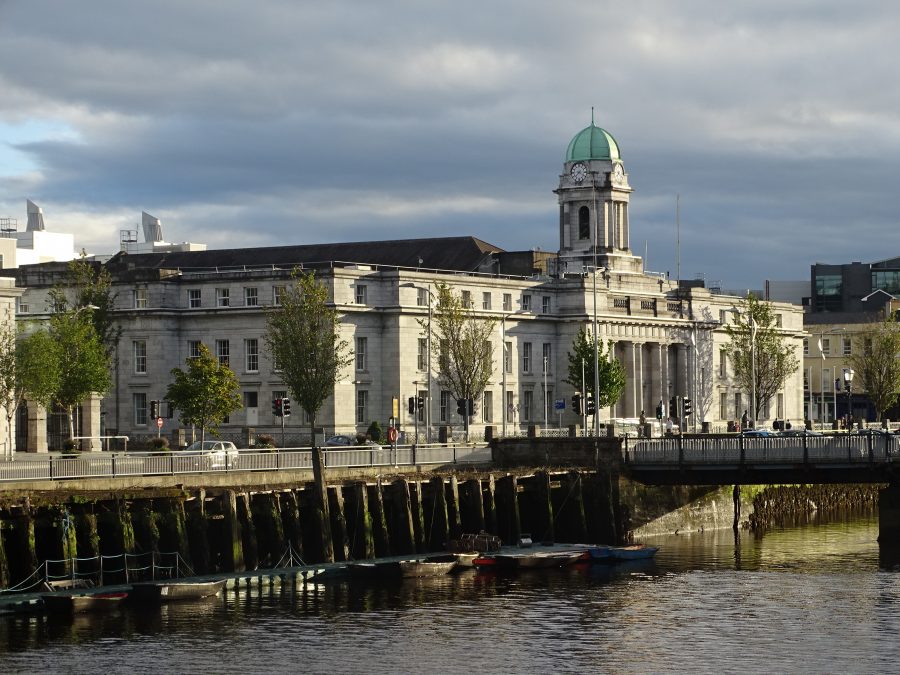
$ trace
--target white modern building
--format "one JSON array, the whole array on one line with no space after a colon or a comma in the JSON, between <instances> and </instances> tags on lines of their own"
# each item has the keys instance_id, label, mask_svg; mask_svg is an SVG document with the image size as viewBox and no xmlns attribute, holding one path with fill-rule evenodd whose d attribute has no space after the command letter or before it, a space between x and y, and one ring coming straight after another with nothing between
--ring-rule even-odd
<instances>
[{"instance_id":1,"label":"white modern building","mask_svg":"<svg viewBox=\"0 0 900 675\"><path fill-rule=\"evenodd\" d=\"M555 185L558 210L559 252L505 251L473 237L459 237L217 250L122 251L104 264L113 277L121 335L115 354L114 388L103 401L104 434L156 435L155 421L149 418L150 401L163 399L172 368L181 366L203 344L235 371L241 382L244 405L222 428L225 433L239 434L244 427L269 432L280 430L280 420L273 416L271 401L287 392L265 349L266 311L275 305L295 266L316 270L341 318L341 335L351 344L355 361L342 373L317 420L327 433L363 433L374 419L385 425L398 398L401 426L410 433L417 421L406 409L407 397L419 394L428 402L418 421L420 436L437 437L438 427L463 428L451 393L441 387L437 371L428 356L429 325L436 283L450 284L480 316L496 321L493 376L479 402L472 426L476 435L490 425L496 433L522 431L528 426L567 426L580 421L568 407L574 388L566 382L568 352L580 327L595 327L627 370L626 392L613 408L602 411L602 419L652 417L658 403L678 394L693 399L696 421L722 427L750 407L748 394L738 389L723 348L728 339L724 327L741 299L643 271L642 260L631 251L629 205L633 191L618 145L610 134L592 123L571 140ZM63 264L20 266L17 278L31 319L46 316L46 290L66 272ZM762 419L803 418L803 375L799 368L763 413ZM782 331L802 361L803 319L800 306L774 303ZM296 405L287 426L299 436L304 420ZM177 413L163 422L165 433L180 427ZM32 409L29 418L46 414Z\"/></svg>"}]
</instances>

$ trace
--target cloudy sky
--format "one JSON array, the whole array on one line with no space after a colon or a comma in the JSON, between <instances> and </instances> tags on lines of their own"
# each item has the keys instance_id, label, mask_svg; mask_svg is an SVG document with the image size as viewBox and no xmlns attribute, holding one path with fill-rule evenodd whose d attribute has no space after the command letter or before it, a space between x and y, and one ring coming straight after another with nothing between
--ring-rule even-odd
<instances>
[{"instance_id":1,"label":"cloudy sky","mask_svg":"<svg viewBox=\"0 0 900 675\"><path fill-rule=\"evenodd\" d=\"M595 117L618 140L632 187L632 246L654 271L675 271L675 202L681 196L681 277L702 273L728 288L761 287L764 279L807 279L812 262L872 261L899 255L900 159L900 4L859 0L756 0L752 2L673 0L514 2L227 0L58 0L0 0L0 216L12 216L24 227L26 197L42 205L48 229L74 232L77 245L93 253L114 252L121 229L137 229L142 209L161 218L167 240L204 242L213 248L472 234L508 250L559 248L555 188L569 139Z\"/></svg>"}]
</instances>

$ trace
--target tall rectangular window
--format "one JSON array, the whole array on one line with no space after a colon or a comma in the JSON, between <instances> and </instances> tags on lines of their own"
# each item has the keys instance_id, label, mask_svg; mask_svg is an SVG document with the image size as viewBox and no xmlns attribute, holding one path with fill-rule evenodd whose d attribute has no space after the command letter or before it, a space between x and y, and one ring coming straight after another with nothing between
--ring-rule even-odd
<instances>
[{"instance_id":1,"label":"tall rectangular window","mask_svg":"<svg viewBox=\"0 0 900 675\"><path fill-rule=\"evenodd\" d=\"M147 374L147 345L145 340L135 340L133 344L134 374Z\"/></svg>"},{"instance_id":2,"label":"tall rectangular window","mask_svg":"<svg viewBox=\"0 0 900 675\"><path fill-rule=\"evenodd\" d=\"M551 313L551 300L550 296L542 296L542 313L547 314Z\"/></svg>"},{"instance_id":3,"label":"tall rectangular window","mask_svg":"<svg viewBox=\"0 0 900 675\"><path fill-rule=\"evenodd\" d=\"M133 295L133 307L136 309L143 309L148 307L148 297L146 288L137 288L132 291Z\"/></svg>"},{"instance_id":4,"label":"tall rectangular window","mask_svg":"<svg viewBox=\"0 0 900 675\"><path fill-rule=\"evenodd\" d=\"M367 305L367 286L362 284L356 284L355 291L355 298L356 304L363 305Z\"/></svg>"},{"instance_id":5,"label":"tall rectangular window","mask_svg":"<svg viewBox=\"0 0 900 675\"><path fill-rule=\"evenodd\" d=\"M133 393L133 417L135 426L147 426L148 420L147 393Z\"/></svg>"},{"instance_id":6,"label":"tall rectangular window","mask_svg":"<svg viewBox=\"0 0 900 675\"><path fill-rule=\"evenodd\" d=\"M429 302L429 293L428 289L424 288L417 288L417 306L423 307L428 306Z\"/></svg>"},{"instance_id":7,"label":"tall rectangular window","mask_svg":"<svg viewBox=\"0 0 900 675\"><path fill-rule=\"evenodd\" d=\"M830 355L831 351L830 342L830 338L823 337L821 341L822 343L822 354L826 355Z\"/></svg>"},{"instance_id":8,"label":"tall rectangular window","mask_svg":"<svg viewBox=\"0 0 900 675\"><path fill-rule=\"evenodd\" d=\"M418 341L417 364L417 371L425 371L427 368L428 357L427 350L427 338L419 338Z\"/></svg>"},{"instance_id":9,"label":"tall rectangular window","mask_svg":"<svg viewBox=\"0 0 900 675\"><path fill-rule=\"evenodd\" d=\"M365 390L358 390L356 398L356 421L357 425L363 425L367 423L368 419L369 391Z\"/></svg>"},{"instance_id":10,"label":"tall rectangular window","mask_svg":"<svg viewBox=\"0 0 900 675\"><path fill-rule=\"evenodd\" d=\"M784 420L784 397L783 393L778 393L776 399L776 418Z\"/></svg>"},{"instance_id":11,"label":"tall rectangular window","mask_svg":"<svg viewBox=\"0 0 900 675\"><path fill-rule=\"evenodd\" d=\"M531 311L531 294L523 294L521 301L521 309L524 311Z\"/></svg>"},{"instance_id":12,"label":"tall rectangular window","mask_svg":"<svg viewBox=\"0 0 900 675\"><path fill-rule=\"evenodd\" d=\"M851 343L851 338L848 336L844 336L842 339L842 356L849 356L852 354Z\"/></svg>"},{"instance_id":13,"label":"tall rectangular window","mask_svg":"<svg viewBox=\"0 0 900 675\"><path fill-rule=\"evenodd\" d=\"M259 401L258 400L258 391L244 391L243 396L244 408L258 408Z\"/></svg>"},{"instance_id":14,"label":"tall rectangular window","mask_svg":"<svg viewBox=\"0 0 900 675\"><path fill-rule=\"evenodd\" d=\"M200 358L200 349L202 342L198 340L189 340L188 343L188 357L193 359L194 358Z\"/></svg>"},{"instance_id":15,"label":"tall rectangular window","mask_svg":"<svg viewBox=\"0 0 900 675\"><path fill-rule=\"evenodd\" d=\"M491 423L493 420L493 398L492 391L486 390L483 392L482 411L482 421L485 423Z\"/></svg>"},{"instance_id":16,"label":"tall rectangular window","mask_svg":"<svg viewBox=\"0 0 900 675\"><path fill-rule=\"evenodd\" d=\"M549 373L551 370L551 350L552 346L551 343L543 343L542 348L542 373Z\"/></svg>"},{"instance_id":17,"label":"tall rectangular window","mask_svg":"<svg viewBox=\"0 0 900 675\"><path fill-rule=\"evenodd\" d=\"M472 296L471 291L463 290L462 293L462 304L464 308L473 308Z\"/></svg>"},{"instance_id":18,"label":"tall rectangular window","mask_svg":"<svg viewBox=\"0 0 900 675\"><path fill-rule=\"evenodd\" d=\"M512 342L507 340L504 344L504 352L503 356L504 362L504 371L507 373L512 373Z\"/></svg>"},{"instance_id":19,"label":"tall rectangular window","mask_svg":"<svg viewBox=\"0 0 900 675\"><path fill-rule=\"evenodd\" d=\"M523 342L522 361L522 369L523 373L530 373L532 364L532 344L529 342Z\"/></svg>"},{"instance_id":20,"label":"tall rectangular window","mask_svg":"<svg viewBox=\"0 0 900 675\"><path fill-rule=\"evenodd\" d=\"M217 307L226 307L230 306L230 289L226 288L216 288L216 303Z\"/></svg>"},{"instance_id":21,"label":"tall rectangular window","mask_svg":"<svg viewBox=\"0 0 900 675\"><path fill-rule=\"evenodd\" d=\"M503 293L503 310L508 312L512 310L512 295L509 293Z\"/></svg>"},{"instance_id":22,"label":"tall rectangular window","mask_svg":"<svg viewBox=\"0 0 900 675\"><path fill-rule=\"evenodd\" d=\"M744 408L743 407L742 396L739 392L734 394L734 404L735 416L736 418L742 416Z\"/></svg>"},{"instance_id":23,"label":"tall rectangular window","mask_svg":"<svg viewBox=\"0 0 900 675\"><path fill-rule=\"evenodd\" d=\"M441 422L447 422L449 418L449 414L451 409L451 395L449 391L443 390L440 393L439 418Z\"/></svg>"},{"instance_id":24,"label":"tall rectangular window","mask_svg":"<svg viewBox=\"0 0 900 675\"><path fill-rule=\"evenodd\" d=\"M809 353L809 338L804 338L803 341L803 355L808 357Z\"/></svg>"},{"instance_id":25,"label":"tall rectangular window","mask_svg":"<svg viewBox=\"0 0 900 675\"><path fill-rule=\"evenodd\" d=\"M226 366L230 366L230 345L229 340L217 340L215 342L216 356L220 365Z\"/></svg>"},{"instance_id":26,"label":"tall rectangular window","mask_svg":"<svg viewBox=\"0 0 900 675\"><path fill-rule=\"evenodd\" d=\"M367 337L356 337L356 371L367 371Z\"/></svg>"},{"instance_id":27,"label":"tall rectangular window","mask_svg":"<svg viewBox=\"0 0 900 675\"><path fill-rule=\"evenodd\" d=\"M521 415L521 421L526 422L532 420L533 400L533 395L535 393L531 390L524 390L523 393Z\"/></svg>"},{"instance_id":28,"label":"tall rectangular window","mask_svg":"<svg viewBox=\"0 0 900 675\"><path fill-rule=\"evenodd\" d=\"M248 372L258 372L259 368L259 352L258 339L252 338L254 339L245 339L245 370Z\"/></svg>"},{"instance_id":29,"label":"tall rectangular window","mask_svg":"<svg viewBox=\"0 0 900 675\"><path fill-rule=\"evenodd\" d=\"M199 308L202 306L202 302L201 289L188 289L188 302L189 308Z\"/></svg>"},{"instance_id":30,"label":"tall rectangular window","mask_svg":"<svg viewBox=\"0 0 900 675\"><path fill-rule=\"evenodd\" d=\"M511 391L507 391L505 404L506 408L506 414L507 420L513 420L514 416L515 409L514 398L514 393Z\"/></svg>"},{"instance_id":31,"label":"tall rectangular window","mask_svg":"<svg viewBox=\"0 0 900 675\"><path fill-rule=\"evenodd\" d=\"M280 306L282 303L282 297L285 291L285 286L273 286L273 306Z\"/></svg>"},{"instance_id":32,"label":"tall rectangular window","mask_svg":"<svg viewBox=\"0 0 900 675\"><path fill-rule=\"evenodd\" d=\"M245 306L258 306L258 289L255 287L244 287L244 296Z\"/></svg>"},{"instance_id":33,"label":"tall rectangular window","mask_svg":"<svg viewBox=\"0 0 900 675\"><path fill-rule=\"evenodd\" d=\"M727 354L726 350L720 350L719 355L719 376L723 378L727 377Z\"/></svg>"},{"instance_id":34,"label":"tall rectangular window","mask_svg":"<svg viewBox=\"0 0 900 675\"><path fill-rule=\"evenodd\" d=\"M491 292L482 292L482 309L487 310L491 310Z\"/></svg>"},{"instance_id":35,"label":"tall rectangular window","mask_svg":"<svg viewBox=\"0 0 900 675\"><path fill-rule=\"evenodd\" d=\"M728 416L728 396L726 392L720 393L719 408L719 415L720 419L725 420L729 419Z\"/></svg>"}]
</instances>

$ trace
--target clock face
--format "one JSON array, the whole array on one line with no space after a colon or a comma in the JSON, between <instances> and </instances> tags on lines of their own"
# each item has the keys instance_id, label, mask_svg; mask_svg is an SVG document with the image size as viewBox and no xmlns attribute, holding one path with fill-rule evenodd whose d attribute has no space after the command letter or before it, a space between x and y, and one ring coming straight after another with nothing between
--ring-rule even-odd
<instances>
[{"instance_id":1,"label":"clock face","mask_svg":"<svg viewBox=\"0 0 900 675\"><path fill-rule=\"evenodd\" d=\"M621 164L616 164L613 169L612 176L613 182L618 183L622 183L624 180L624 170Z\"/></svg>"},{"instance_id":2,"label":"clock face","mask_svg":"<svg viewBox=\"0 0 900 675\"><path fill-rule=\"evenodd\" d=\"M576 163L571 169L571 176L574 181L579 183L583 181L587 173L586 166L582 163Z\"/></svg>"}]
</instances>

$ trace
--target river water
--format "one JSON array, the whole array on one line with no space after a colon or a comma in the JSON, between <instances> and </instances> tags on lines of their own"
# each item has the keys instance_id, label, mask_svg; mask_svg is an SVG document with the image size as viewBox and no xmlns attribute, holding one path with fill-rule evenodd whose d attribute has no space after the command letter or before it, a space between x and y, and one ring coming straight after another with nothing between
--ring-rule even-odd
<instances>
[{"instance_id":1,"label":"river water","mask_svg":"<svg viewBox=\"0 0 900 675\"><path fill-rule=\"evenodd\" d=\"M397 672L449 673L662 672L883 672L900 670L900 572L879 562L876 519L864 519L771 531L761 538L724 531L653 538L660 549L656 562L532 572L511 576L465 573L447 578L378 585L339 582L296 588L288 586L227 592L216 599L151 608L126 607L109 614L53 617L40 614L0 617L0 673L352 673Z\"/></svg>"}]
</instances>

